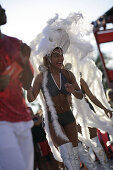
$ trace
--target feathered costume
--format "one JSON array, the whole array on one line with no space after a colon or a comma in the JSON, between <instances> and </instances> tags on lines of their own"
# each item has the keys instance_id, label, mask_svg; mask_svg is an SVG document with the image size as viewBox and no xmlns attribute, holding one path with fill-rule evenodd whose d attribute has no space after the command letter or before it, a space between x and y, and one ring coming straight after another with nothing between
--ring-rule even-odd
<instances>
[{"instance_id":1,"label":"feathered costume","mask_svg":"<svg viewBox=\"0 0 113 170\"><path fill-rule=\"evenodd\" d=\"M65 56L65 62L74 64L71 71L74 73L78 84L80 85L80 76L79 72L81 72L83 78L87 83L89 87L92 92L100 101L105 107L111 110L110 106L107 101L102 84L102 75L100 71L96 66L92 59L93 49L91 44L87 40L86 42L86 37L88 37L92 31L91 24L87 29L88 24L84 26L84 22L83 17L81 13L72 13L65 19L59 19L57 14L53 19L50 19L47 23L47 25L42 32L42 33L37 36L36 39L31 42L32 53L31 54L31 61L35 70L35 74L39 73L38 69L40 65L40 70L44 72L43 74L44 76L43 82L44 94L46 98L46 101L52 113L54 127L58 135L62 137L65 140L69 140L63 133L60 128L57 119L57 115L53 103L46 87L47 79L47 69L42 66L42 58L47 54L49 55L55 47L61 47ZM91 102L96 112L95 114L89 107L84 98L82 100L76 99L73 95L72 97L73 113L77 121L82 128L82 137L79 133L79 139L85 143L89 143L91 145L90 139L88 127L95 127L99 129L104 132L108 132L109 134L113 135L113 121L106 116L102 109L100 109ZM59 152L54 145L51 139L48 123L47 112L46 106L43 98L41 93L40 98L44 116L45 128L48 142L50 146L54 156L58 161L62 161Z\"/></svg>"}]
</instances>

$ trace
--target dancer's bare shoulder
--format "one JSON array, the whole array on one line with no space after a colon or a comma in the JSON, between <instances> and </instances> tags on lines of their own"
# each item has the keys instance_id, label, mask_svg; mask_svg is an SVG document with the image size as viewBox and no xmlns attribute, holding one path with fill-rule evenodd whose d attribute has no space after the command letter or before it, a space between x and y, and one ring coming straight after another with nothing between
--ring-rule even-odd
<instances>
[{"instance_id":1,"label":"dancer's bare shoulder","mask_svg":"<svg viewBox=\"0 0 113 170\"><path fill-rule=\"evenodd\" d=\"M70 70L62 69L62 73L66 76L70 83L71 82L76 80L76 79L74 75Z\"/></svg>"}]
</instances>

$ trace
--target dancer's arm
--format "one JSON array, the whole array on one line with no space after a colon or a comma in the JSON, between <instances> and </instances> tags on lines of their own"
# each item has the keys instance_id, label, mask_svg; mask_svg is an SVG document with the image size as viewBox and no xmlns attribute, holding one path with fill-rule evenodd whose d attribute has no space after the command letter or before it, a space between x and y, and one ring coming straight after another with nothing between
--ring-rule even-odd
<instances>
[{"instance_id":1,"label":"dancer's arm","mask_svg":"<svg viewBox=\"0 0 113 170\"><path fill-rule=\"evenodd\" d=\"M81 99L83 98L83 96L82 92L79 87L77 83L76 79L72 72L69 72L70 80L70 82L68 83L66 83L65 87L67 91L73 94L76 98Z\"/></svg>"},{"instance_id":2,"label":"dancer's arm","mask_svg":"<svg viewBox=\"0 0 113 170\"><path fill-rule=\"evenodd\" d=\"M80 79L81 86L83 90L85 93L94 104L100 108L104 110L105 113L108 117L108 113L110 113L110 118L112 115L112 111L108 109L106 109L103 105L96 97L96 96L93 95L89 88L87 84L83 78Z\"/></svg>"},{"instance_id":3,"label":"dancer's arm","mask_svg":"<svg viewBox=\"0 0 113 170\"><path fill-rule=\"evenodd\" d=\"M27 98L29 102L33 102L36 98L40 91L42 83L42 78L43 80L42 74L38 74L40 75L37 75L34 81L33 87L30 87L27 91Z\"/></svg>"}]
</instances>

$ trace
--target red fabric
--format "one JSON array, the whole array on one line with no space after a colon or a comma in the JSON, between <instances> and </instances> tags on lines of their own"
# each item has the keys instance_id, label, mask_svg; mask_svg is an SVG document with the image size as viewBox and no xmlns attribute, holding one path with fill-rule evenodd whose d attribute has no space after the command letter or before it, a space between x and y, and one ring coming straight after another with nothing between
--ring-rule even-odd
<instances>
[{"instance_id":1,"label":"red fabric","mask_svg":"<svg viewBox=\"0 0 113 170\"><path fill-rule=\"evenodd\" d=\"M107 72L108 76L110 82L113 82L113 70L108 70L107 68Z\"/></svg>"},{"instance_id":2,"label":"red fabric","mask_svg":"<svg viewBox=\"0 0 113 170\"><path fill-rule=\"evenodd\" d=\"M107 141L109 141L108 133L102 134L104 133L102 133L98 130L97 129L97 134L100 142L104 149L108 157L109 158L113 158L113 147L111 144L108 148L107 144Z\"/></svg>"},{"instance_id":3,"label":"red fabric","mask_svg":"<svg viewBox=\"0 0 113 170\"><path fill-rule=\"evenodd\" d=\"M41 150L42 156L47 156L50 152L51 154L51 150L48 144L47 140L44 141L39 143L40 148Z\"/></svg>"},{"instance_id":4,"label":"red fabric","mask_svg":"<svg viewBox=\"0 0 113 170\"><path fill-rule=\"evenodd\" d=\"M113 30L111 29L107 30L102 30L97 32L96 35L97 40L99 44L101 43L112 42L113 40Z\"/></svg>"},{"instance_id":5,"label":"red fabric","mask_svg":"<svg viewBox=\"0 0 113 170\"><path fill-rule=\"evenodd\" d=\"M6 121L13 122L26 121L31 120L31 116L27 109L27 105L25 103L24 96L23 98L23 93L21 88L21 84L18 78L10 82L7 88L2 92L0 92L0 121ZM14 62L18 62L18 64L21 64L21 61L19 55L20 51L20 45L21 41L15 38L14 38L6 36L2 39L0 39L0 74L2 74L6 68Z\"/></svg>"}]
</instances>

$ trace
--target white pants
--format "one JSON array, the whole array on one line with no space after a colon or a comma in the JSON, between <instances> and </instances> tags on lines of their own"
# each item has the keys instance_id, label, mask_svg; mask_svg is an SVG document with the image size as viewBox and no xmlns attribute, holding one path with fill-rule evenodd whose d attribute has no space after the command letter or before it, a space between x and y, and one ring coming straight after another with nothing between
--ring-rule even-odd
<instances>
[{"instance_id":1,"label":"white pants","mask_svg":"<svg viewBox=\"0 0 113 170\"><path fill-rule=\"evenodd\" d=\"M0 121L0 170L33 170L33 157L34 155L33 150L33 146L31 130L33 123L32 121L26 122L12 123L4 121Z\"/></svg>"}]
</instances>

